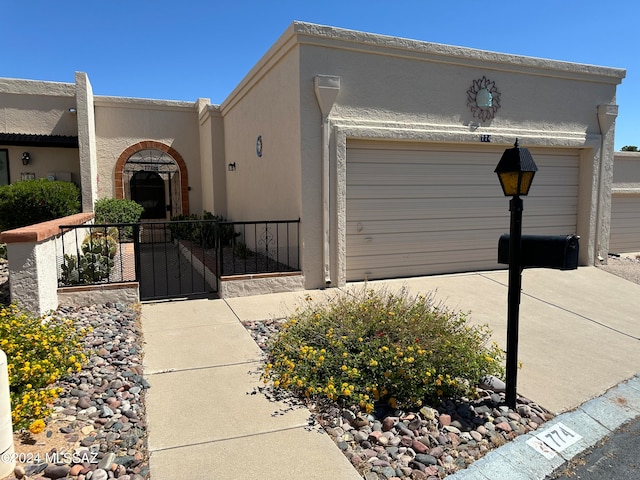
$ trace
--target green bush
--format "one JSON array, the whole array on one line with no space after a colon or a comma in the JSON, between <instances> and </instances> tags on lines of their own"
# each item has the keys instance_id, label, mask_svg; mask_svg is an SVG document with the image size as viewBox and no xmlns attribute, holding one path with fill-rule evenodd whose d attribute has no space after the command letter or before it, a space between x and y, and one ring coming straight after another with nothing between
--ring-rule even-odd
<instances>
[{"instance_id":1,"label":"green bush","mask_svg":"<svg viewBox=\"0 0 640 480\"><path fill-rule=\"evenodd\" d=\"M94 207L95 223L100 224L125 223L135 223L139 222L141 216L145 209L141 205L134 201L126 199L104 198L96 201Z\"/></svg>"},{"instance_id":2,"label":"green bush","mask_svg":"<svg viewBox=\"0 0 640 480\"><path fill-rule=\"evenodd\" d=\"M222 216L215 215L205 210L202 216L195 214L187 215L181 214L171 218L172 221L181 221L181 223L172 224L169 227L175 239L189 240L205 248L212 248L216 246L218 237L222 246L229 246L233 245L234 239L241 234L235 232L233 225L219 225L228 221Z\"/></svg>"},{"instance_id":3,"label":"green bush","mask_svg":"<svg viewBox=\"0 0 640 480\"><path fill-rule=\"evenodd\" d=\"M134 201L126 199L103 198L96 201L94 205L95 224L102 224L131 223L138 223L142 214L144 211L144 207ZM119 240L131 240L133 237L133 227L123 227Z\"/></svg>"},{"instance_id":4,"label":"green bush","mask_svg":"<svg viewBox=\"0 0 640 480\"><path fill-rule=\"evenodd\" d=\"M495 343L488 345L491 333L487 326L471 326L467 320L467 314L453 311L435 303L432 296L410 297L405 289L398 293L366 289L344 292L323 303L310 302L287 319L278 333L268 343L269 355L262 374L265 383L272 382L274 387L291 391L298 396L317 399L323 397L348 405L356 405L370 413L377 403L408 409L440 402L445 398L455 398L474 394L477 383L484 375L503 376L503 353Z\"/></svg>"},{"instance_id":5,"label":"green bush","mask_svg":"<svg viewBox=\"0 0 640 480\"><path fill-rule=\"evenodd\" d=\"M43 179L18 182L0 187L0 227L2 231L38 223L75 214L80 212L80 192L78 187L73 183Z\"/></svg>"}]
</instances>

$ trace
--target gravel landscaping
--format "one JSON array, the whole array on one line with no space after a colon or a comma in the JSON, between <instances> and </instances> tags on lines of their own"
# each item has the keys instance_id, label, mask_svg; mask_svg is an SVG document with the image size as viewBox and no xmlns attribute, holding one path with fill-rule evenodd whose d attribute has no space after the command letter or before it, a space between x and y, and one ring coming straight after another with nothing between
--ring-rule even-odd
<instances>
[{"instance_id":1,"label":"gravel landscaping","mask_svg":"<svg viewBox=\"0 0 640 480\"><path fill-rule=\"evenodd\" d=\"M142 342L138 311L118 304L108 304L89 307L61 309L55 314L75 319L81 326L91 326L94 331L84 340L89 362L83 370L58 383L65 391L56 402L55 411L44 432L34 435L15 434L15 449L18 461L13 479L42 479L65 478L76 480L101 480L112 478L123 480L141 480L149 478L144 401L148 385L142 375ZM523 434L536 429L552 416L545 409L526 398L519 397L517 408L513 410L504 406L504 394L498 381L479 389L479 398L450 401L411 412L379 410L369 415L325 401L308 405L316 420L366 480L413 479L439 479L465 467L491 450ZM609 265L597 267L640 285L640 258L610 257ZM267 339L277 331L282 319L248 323L244 325L261 348L265 349ZM7 303L9 298L5 261L0 260L0 302ZM267 395L274 395L267 386L260 390Z\"/></svg>"},{"instance_id":2,"label":"gravel landscaping","mask_svg":"<svg viewBox=\"0 0 640 480\"><path fill-rule=\"evenodd\" d=\"M521 435L535 430L554 415L530 400L519 396L516 410L505 407L504 383L492 377L480 390L478 398L446 402L438 406L426 406L415 412L392 411L383 407L368 415L351 408L343 408L327 400L307 404L315 419L331 437L339 448L366 480L413 479L439 479L464 468L490 451ZM268 339L277 332L284 319L243 323L256 342L266 353ZM267 386L260 391L270 397L281 398L283 394L275 392Z\"/></svg>"}]
</instances>

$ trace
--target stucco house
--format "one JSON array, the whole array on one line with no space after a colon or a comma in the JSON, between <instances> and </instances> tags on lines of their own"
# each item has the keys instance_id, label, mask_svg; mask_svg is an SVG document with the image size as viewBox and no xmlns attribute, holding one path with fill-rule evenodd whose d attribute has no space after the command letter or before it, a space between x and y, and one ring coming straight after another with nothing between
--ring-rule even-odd
<instances>
[{"instance_id":1,"label":"stucco house","mask_svg":"<svg viewBox=\"0 0 640 480\"><path fill-rule=\"evenodd\" d=\"M104 197L131 198L143 203L160 195L163 202L149 204L147 218L167 218L173 214L210 211L236 221L300 218L300 261L305 289L344 284L349 281L498 268L496 256L497 238L509 227L508 200L503 197L494 169L503 151L516 142L530 150L539 169L524 208L524 233L580 234L580 264L591 265L609 251L617 87L626 74L622 69L579 64L489 52L294 22L222 104L213 106L207 98L189 102L94 96L87 73L76 73L74 84L0 78L0 181L5 183L35 176L71 180L82 186L83 211L92 211L94 200Z\"/></svg>"}]
</instances>

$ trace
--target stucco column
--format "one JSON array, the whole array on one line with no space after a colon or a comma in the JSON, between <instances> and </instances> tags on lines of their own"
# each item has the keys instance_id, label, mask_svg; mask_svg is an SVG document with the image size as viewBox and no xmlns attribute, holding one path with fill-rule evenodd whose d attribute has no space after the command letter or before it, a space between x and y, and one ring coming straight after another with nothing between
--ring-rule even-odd
<instances>
[{"instance_id":1,"label":"stucco column","mask_svg":"<svg viewBox=\"0 0 640 480\"><path fill-rule=\"evenodd\" d=\"M80 166L81 187L82 193L82 212L92 212L95 200L97 199L98 185L97 154L96 150L95 127L95 117L94 102L92 88L86 73L82 72L76 72L75 76L76 84L76 105L78 128L78 135Z\"/></svg>"},{"instance_id":2,"label":"stucco column","mask_svg":"<svg viewBox=\"0 0 640 480\"><path fill-rule=\"evenodd\" d=\"M314 87L317 99L322 115L322 156L323 160L322 165L322 178L323 186L322 195L323 203L323 274L325 286L331 284L330 231L330 153L329 149L330 141L329 115L340 90L340 77L336 76L323 75L319 75L314 78Z\"/></svg>"},{"instance_id":3,"label":"stucco column","mask_svg":"<svg viewBox=\"0 0 640 480\"><path fill-rule=\"evenodd\" d=\"M618 112L618 106L613 104L603 104L598 106L597 111L598 119L601 135L599 182L597 222L596 237L596 253L597 259L606 264L609 251L609 240L611 216L611 193L613 177L614 155L614 142L615 122Z\"/></svg>"}]
</instances>

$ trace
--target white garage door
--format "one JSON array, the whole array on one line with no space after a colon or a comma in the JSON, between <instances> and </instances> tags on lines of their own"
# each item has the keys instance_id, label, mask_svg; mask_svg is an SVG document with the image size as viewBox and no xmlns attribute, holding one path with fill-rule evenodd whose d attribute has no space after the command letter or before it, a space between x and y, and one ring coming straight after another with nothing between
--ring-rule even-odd
<instances>
[{"instance_id":1,"label":"white garage door","mask_svg":"<svg viewBox=\"0 0 640 480\"><path fill-rule=\"evenodd\" d=\"M615 253L640 252L640 196L619 196L614 194L612 198L612 206L610 232L609 252Z\"/></svg>"},{"instance_id":2,"label":"white garage door","mask_svg":"<svg viewBox=\"0 0 640 480\"><path fill-rule=\"evenodd\" d=\"M497 268L497 245L499 236L509 230L509 198L503 195L494 170L504 150L490 145L480 147L428 147L411 144L349 142L347 156L347 281L375 279L480 270ZM538 168L529 195L524 199L523 232L533 234L570 234L576 232L579 159L576 151L530 149Z\"/></svg>"}]
</instances>

